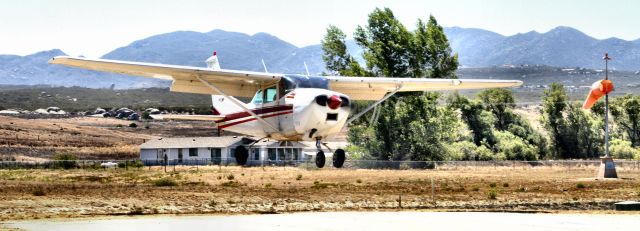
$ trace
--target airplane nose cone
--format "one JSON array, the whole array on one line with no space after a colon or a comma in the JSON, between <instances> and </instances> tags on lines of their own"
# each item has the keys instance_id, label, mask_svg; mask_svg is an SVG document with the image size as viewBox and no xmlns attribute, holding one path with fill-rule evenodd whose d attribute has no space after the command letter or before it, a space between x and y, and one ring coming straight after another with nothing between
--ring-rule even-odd
<instances>
[{"instance_id":1,"label":"airplane nose cone","mask_svg":"<svg viewBox=\"0 0 640 231\"><path fill-rule=\"evenodd\" d=\"M342 102L341 98L337 95L332 95L328 100L328 104L329 108L333 109L334 110L340 107L342 103Z\"/></svg>"}]
</instances>

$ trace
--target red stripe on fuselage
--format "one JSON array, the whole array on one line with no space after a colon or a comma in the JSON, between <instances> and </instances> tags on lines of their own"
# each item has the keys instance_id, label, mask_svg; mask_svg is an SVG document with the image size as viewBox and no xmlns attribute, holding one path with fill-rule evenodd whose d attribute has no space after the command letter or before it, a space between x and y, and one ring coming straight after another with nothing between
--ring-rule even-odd
<instances>
[{"instance_id":1,"label":"red stripe on fuselage","mask_svg":"<svg viewBox=\"0 0 640 231\"><path fill-rule=\"evenodd\" d=\"M256 120L256 118L254 117L252 118L251 118L235 122L218 126L218 129L223 129L232 126ZM292 111L284 111L286 112L282 112L264 116L259 116L262 118L268 118L281 115L290 114L294 112Z\"/></svg>"},{"instance_id":2,"label":"red stripe on fuselage","mask_svg":"<svg viewBox=\"0 0 640 231\"><path fill-rule=\"evenodd\" d=\"M267 107L254 109L251 111L257 115L268 113L277 112L287 110L291 110L293 109L293 105L277 105L279 106ZM234 113L226 115L224 119L223 119L218 122L224 122L251 116L251 114L247 112L237 112L239 113Z\"/></svg>"}]
</instances>

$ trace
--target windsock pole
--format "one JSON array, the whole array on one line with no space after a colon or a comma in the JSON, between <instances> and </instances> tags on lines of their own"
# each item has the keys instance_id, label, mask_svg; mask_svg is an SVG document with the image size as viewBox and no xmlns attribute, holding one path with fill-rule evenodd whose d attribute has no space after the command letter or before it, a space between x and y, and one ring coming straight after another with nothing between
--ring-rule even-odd
<instances>
[{"instance_id":1,"label":"windsock pole","mask_svg":"<svg viewBox=\"0 0 640 231\"><path fill-rule=\"evenodd\" d=\"M609 133L608 116L609 110L608 91L605 95L605 146L605 158L609 158L610 157L609 150ZM605 53L605 55L603 58L605 61L605 80L608 80L608 62L611 58L608 55L608 53Z\"/></svg>"}]
</instances>

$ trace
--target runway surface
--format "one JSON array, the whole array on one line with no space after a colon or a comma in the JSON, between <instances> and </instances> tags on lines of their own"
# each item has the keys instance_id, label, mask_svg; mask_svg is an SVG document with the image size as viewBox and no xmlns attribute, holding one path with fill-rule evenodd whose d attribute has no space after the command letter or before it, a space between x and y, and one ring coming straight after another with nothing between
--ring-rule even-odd
<instances>
[{"instance_id":1,"label":"runway surface","mask_svg":"<svg viewBox=\"0 0 640 231\"><path fill-rule=\"evenodd\" d=\"M92 219L70 220L43 220L25 221L4 223L5 226L30 230L89 230L93 231L108 230L151 230L155 231L170 230L307 230L481 230L578 230L582 231L591 230L637 230L640 225L640 214L630 215L580 214L537 214L515 213L460 212L314 212L303 213L260 215L233 215L229 216L215 215L191 216L161 216L119 217Z\"/></svg>"}]
</instances>

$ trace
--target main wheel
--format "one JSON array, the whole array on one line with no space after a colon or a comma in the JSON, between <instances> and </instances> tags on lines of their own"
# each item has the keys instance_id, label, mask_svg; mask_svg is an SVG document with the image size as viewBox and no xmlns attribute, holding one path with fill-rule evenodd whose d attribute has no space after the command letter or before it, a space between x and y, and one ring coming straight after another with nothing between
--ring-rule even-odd
<instances>
[{"instance_id":1,"label":"main wheel","mask_svg":"<svg viewBox=\"0 0 640 231\"><path fill-rule=\"evenodd\" d=\"M318 168L323 168L325 164L325 157L324 152L320 150L320 151L317 152L315 161Z\"/></svg>"},{"instance_id":2,"label":"main wheel","mask_svg":"<svg viewBox=\"0 0 640 231\"><path fill-rule=\"evenodd\" d=\"M238 165L240 166L244 166L247 162L248 156L248 150L243 146L239 146L235 148L234 156Z\"/></svg>"},{"instance_id":3,"label":"main wheel","mask_svg":"<svg viewBox=\"0 0 640 231\"><path fill-rule=\"evenodd\" d=\"M345 151L342 149L338 149L334 152L333 159L333 166L336 168L342 168L346 158L345 154Z\"/></svg>"}]
</instances>

